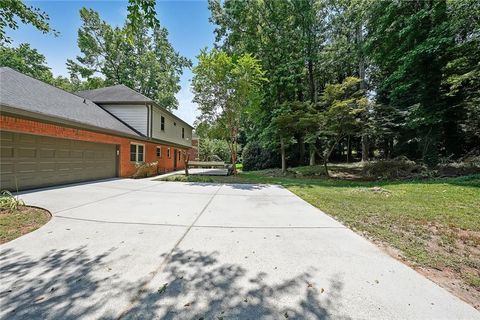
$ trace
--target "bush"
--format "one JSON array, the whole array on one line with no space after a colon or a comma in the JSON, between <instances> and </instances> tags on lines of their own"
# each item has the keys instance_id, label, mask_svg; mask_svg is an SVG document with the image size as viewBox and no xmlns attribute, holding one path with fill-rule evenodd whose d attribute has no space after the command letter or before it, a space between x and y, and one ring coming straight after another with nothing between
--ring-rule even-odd
<instances>
[{"instance_id":1,"label":"bush","mask_svg":"<svg viewBox=\"0 0 480 320\"><path fill-rule=\"evenodd\" d=\"M428 175L427 168L423 165L418 164L415 162L410 160L403 156L390 160L381 160L379 161L366 163L363 168L363 174L367 177L378 179L394 179L407 178L422 177Z\"/></svg>"},{"instance_id":2,"label":"bush","mask_svg":"<svg viewBox=\"0 0 480 320\"><path fill-rule=\"evenodd\" d=\"M280 163L280 158L278 153L272 151L262 147L257 141L252 141L247 143L243 149L242 158L243 170L246 171L260 170L270 168L278 167Z\"/></svg>"},{"instance_id":3,"label":"bush","mask_svg":"<svg viewBox=\"0 0 480 320\"><path fill-rule=\"evenodd\" d=\"M132 177L135 178L144 178L153 175L157 174L158 165L158 161L154 161L156 162L152 162L148 163L149 162L141 163L136 163L135 168L136 166L136 171L133 175Z\"/></svg>"},{"instance_id":4,"label":"bush","mask_svg":"<svg viewBox=\"0 0 480 320\"><path fill-rule=\"evenodd\" d=\"M438 175L443 176L460 176L465 175L480 174L480 156L470 156L457 161L446 161L438 165L437 164L437 168Z\"/></svg>"},{"instance_id":5,"label":"bush","mask_svg":"<svg viewBox=\"0 0 480 320\"><path fill-rule=\"evenodd\" d=\"M218 139L211 139L205 138L200 141L199 152L199 157L201 161L218 161L231 162L231 153L227 141Z\"/></svg>"},{"instance_id":6,"label":"bush","mask_svg":"<svg viewBox=\"0 0 480 320\"><path fill-rule=\"evenodd\" d=\"M8 210L12 211L17 210L19 206L24 205L24 202L13 195L13 194L6 190L5 190L1 192L0 197L0 210Z\"/></svg>"}]
</instances>

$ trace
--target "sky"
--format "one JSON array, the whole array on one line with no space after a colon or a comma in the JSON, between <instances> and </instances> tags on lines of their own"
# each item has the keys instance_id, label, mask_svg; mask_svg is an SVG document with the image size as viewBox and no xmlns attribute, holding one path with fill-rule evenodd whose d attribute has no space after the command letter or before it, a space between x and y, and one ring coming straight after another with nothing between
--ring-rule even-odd
<instances>
[{"instance_id":1,"label":"sky","mask_svg":"<svg viewBox=\"0 0 480 320\"><path fill-rule=\"evenodd\" d=\"M73 59L80 54L77 44L77 31L81 25L79 10L83 7L91 8L99 12L102 19L112 25L123 25L127 14L127 1L106 0L88 1L61 1L46 0L42 1L25 1L27 5L37 7L49 14L51 26L61 34L57 37L49 34L43 34L31 26L20 24L20 28L13 31L9 29L8 34L13 41L12 45L16 46L21 43L27 42L45 56L48 64L55 76L68 76L66 65L67 59ZM214 26L208 20L210 15L207 1L189 1L173 0L167 1L157 0L156 11L160 24L169 31L169 40L175 49L182 55L192 60L194 66L197 61L196 57L203 48L212 48L214 40ZM177 95L179 107L174 113L192 125L198 114L196 106L192 101L193 95L190 90L191 70L185 69L180 81L181 89Z\"/></svg>"}]
</instances>

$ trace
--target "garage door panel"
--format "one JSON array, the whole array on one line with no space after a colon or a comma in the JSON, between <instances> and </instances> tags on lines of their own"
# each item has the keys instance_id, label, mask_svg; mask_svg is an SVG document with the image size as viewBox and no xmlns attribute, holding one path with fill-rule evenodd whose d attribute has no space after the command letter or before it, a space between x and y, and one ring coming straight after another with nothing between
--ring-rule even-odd
<instances>
[{"instance_id":1,"label":"garage door panel","mask_svg":"<svg viewBox=\"0 0 480 320\"><path fill-rule=\"evenodd\" d=\"M35 147L30 148L18 147L17 150L18 154L16 155L20 158L36 158L37 154L37 151Z\"/></svg>"},{"instance_id":2,"label":"garage door panel","mask_svg":"<svg viewBox=\"0 0 480 320\"><path fill-rule=\"evenodd\" d=\"M37 171L37 163L35 162L22 162L24 161L15 163L15 172L18 173L32 173Z\"/></svg>"},{"instance_id":3,"label":"garage door panel","mask_svg":"<svg viewBox=\"0 0 480 320\"><path fill-rule=\"evenodd\" d=\"M0 175L0 188L5 189L16 190L16 184L19 190L30 188L55 185L113 177L116 176L116 145L80 141L0 131L1 150Z\"/></svg>"},{"instance_id":4,"label":"garage door panel","mask_svg":"<svg viewBox=\"0 0 480 320\"><path fill-rule=\"evenodd\" d=\"M55 151L56 150L52 149L39 148L38 154L41 159L51 159L55 158Z\"/></svg>"},{"instance_id":5,"label":"garage door panel","mask_svg":"<svg viewBox=\"0 0 480 320\"><path fill-rule=\"evenodd\" d=\"M0 166L0 171L2 175L9 174L13 173L14 171L14 166L13 162L1 161Z\"/></svg>"},{"instance_id":6,"label":"garage door panel","mask_svg":"<svg viewBox=\"0 0 480 320\"><path fill-rule=\"evenodd\" d=\"M2 159L7 158L13 158L14 156L14 149L13 147L5 146L4 147L3 143L2 141L2 145L0 149L0 155Z\"/></svg>"},{"instance_id":7,"label":"garage door panel","mask_svg":"<svg viewBox=\"0 0 480 320\"><path fill-rule=\"evenodd\" d=\"M38 171L41 172L54 172L56 168L56 163L54 162L40 162L38 165Z\"/></svg>"}]
</instances>

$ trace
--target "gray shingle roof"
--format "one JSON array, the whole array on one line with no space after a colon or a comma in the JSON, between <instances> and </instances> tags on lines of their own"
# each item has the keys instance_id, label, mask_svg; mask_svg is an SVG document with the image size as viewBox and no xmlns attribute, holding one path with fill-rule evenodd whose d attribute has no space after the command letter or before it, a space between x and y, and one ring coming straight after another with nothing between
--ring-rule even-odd
<instances>
[{"instance_id":1,"label":"gray shingle roof","mask_svg":"<svg viewBox=\"0 0 480 320\"><path fill-rule=\"evenodd\" d=\"M107 105L110 103L115 104L125 104L132 103L130 104L149 103L154 104L160 107L165 112L169 114L173 117L182 122L187 126L192 127L192 126L179 117L174 114L168 110L158 105L156 102L140 93L122 84L118 85L102 88L92 90L80 91L74 93L77 95L86 98L98 104L103 105Z\"/></svg>"},{"instance_id":2,"label":"gray shingle roof","mask_svg":"<svg viewBox=\"0 0 480 320\"><path fill-rule=\"evenodd\" d=\"M77 123L114 131L125 134L138 136L138 134L127 126L119 121L110 114L91 101L67 92L23 74L8 67L0 67L0 105L22 110Z\"/></svg>"},{"instance_id":3,"label":"gray shingle roof","mask_svg":"<svg viewBox=\"0 0 480 320\"><path fill-rule=\"evenodd\" d=\"M121 102L125 103L128 102L135 102L133 103L143 102L152 103L153 101L149 98L122 84L118 85L102 88L91 90L81 91L74 93L80 96L91 100L96 103Z\"/></svg>"}]
</instances>

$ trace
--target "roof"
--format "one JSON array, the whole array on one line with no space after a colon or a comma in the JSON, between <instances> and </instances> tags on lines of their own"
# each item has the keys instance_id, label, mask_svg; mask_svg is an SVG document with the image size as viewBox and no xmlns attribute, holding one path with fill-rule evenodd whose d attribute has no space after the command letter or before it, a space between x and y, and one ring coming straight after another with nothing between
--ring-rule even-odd
<instances>
[{"instance_id":1,"label":"roof","mask_svg":"<svg viewBox=\"0 0 480 320\"><path fill-rule=\"evenodd\" d=\"M21 73L8 67L0 67L0 105L20 110L77 123L92 126L98 128L103 131L107 130L130 135L138 136L138 134L127 126L90 100L86 99L65 91Z\"/></svg>"},{"instance_id":2,"label":"roof","mask_svg":"<svg viewBox=\"0 0 480 320\"><path fill-rule=\"evenodd\" d=\"M80 91L74 93L81 97L89 99L94 102L101 105L112 104L142 104L149 103L155 105L168 114L192 128L194 128L191 125L168 110L160 106L153 100L122 84L108 87L90 90Z\"/></svg>"},{"instance_id":3,"label":"roof","mask_svg":"<svg viewBox=\"0 0 480 320\"><path fill-rule=\"evenodd\" d=\"M129 103L139 103L137 102L146 103L153 103L154 101L147 97L124 85L118 85L102 88L91 90L80 91L75 93L79 96L89 99L97 103Z\"/></svg>"}]
</instances>

